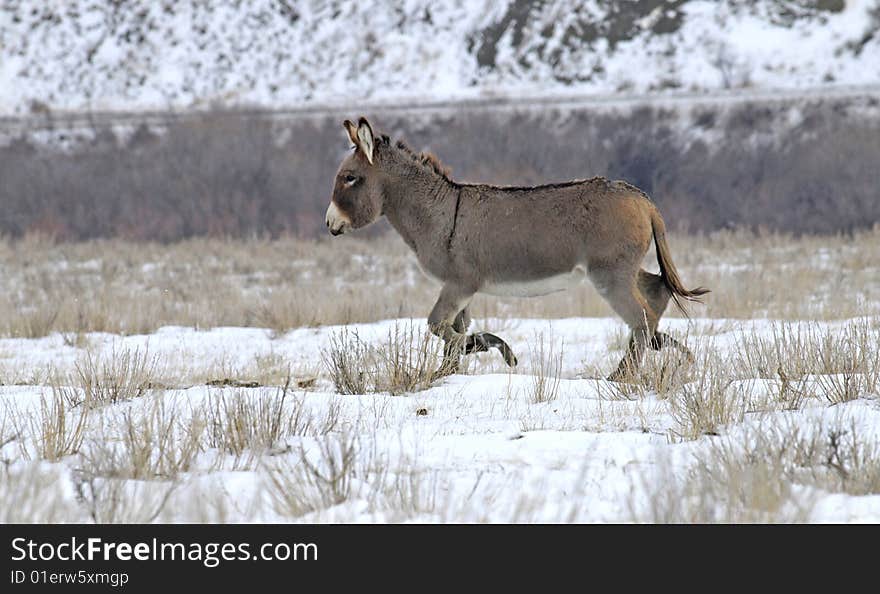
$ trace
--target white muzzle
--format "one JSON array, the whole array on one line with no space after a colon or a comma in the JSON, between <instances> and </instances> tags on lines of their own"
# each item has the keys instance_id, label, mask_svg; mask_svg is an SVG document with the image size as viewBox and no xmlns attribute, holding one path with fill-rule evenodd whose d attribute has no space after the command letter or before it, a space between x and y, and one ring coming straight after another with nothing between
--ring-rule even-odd
<instances>
[{"instance_id":1,"label":"white muzzle","mask_svg":"<svg viewBox=\"0 0 880 594\"><path fill-rule=\"evenodd\" d=\"M326 217L325 222L331 234L335 236L344 233L351 227L351 220L339 210L335 203L331 202L326 213Z\"/></svg>"}]
</instances>

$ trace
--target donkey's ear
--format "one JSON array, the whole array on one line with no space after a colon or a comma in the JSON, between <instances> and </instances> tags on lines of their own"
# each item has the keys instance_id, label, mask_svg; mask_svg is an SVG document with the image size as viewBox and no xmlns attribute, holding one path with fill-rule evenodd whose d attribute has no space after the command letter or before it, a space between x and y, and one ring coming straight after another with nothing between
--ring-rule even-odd
<instances>
[{"instance_id":1,"label":"donkey's ear","mask_svg":"<svg viewBox=\"0 0 880 594\"><path fill-rule=\"evenodd\" d=\"M366 118L360 117L357 129L357 140L356 144L360 147L362 151L371 165L373 164L374 141L372 128Z\"/></svg>"},{"instance_id":2,"label":"donkey's ear","mask_svg":"<svg viewBox=\"0 0 880 594\"><path fill-rule=\"evenodd\" d=\"M352 143L356 146L358 146L357 127L351 120L346 119L343 123L343 126L347 132L350 139Z\"/></svg>"}]
</instances>

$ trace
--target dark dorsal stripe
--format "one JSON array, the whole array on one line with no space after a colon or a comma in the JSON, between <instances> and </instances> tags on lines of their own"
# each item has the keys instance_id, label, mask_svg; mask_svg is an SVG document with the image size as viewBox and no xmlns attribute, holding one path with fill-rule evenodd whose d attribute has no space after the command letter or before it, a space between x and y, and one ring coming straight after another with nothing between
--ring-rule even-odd
<instances>
[{"instance_id":1,"label":"dark dorsal stripe","mask_svg":"<svg viewBox=\"0 0 880 594\"><path fill-rule=\"evenodd\" d=\"M456 200L451 230L447 240L447 252L451 251L452 243L456 230L459 210L461 198L461 188L459 187L456 194Z\"/></svg>"},{"instance_id":2,"label":"dark dorsal stripe","mask_svg":"<svg viewBox=\"0 0 880 594\"><path fill-rule=\"evenodd\" d=\"M392 146L400 151L407 157L425 168L430 170L455 186L498 190L508 192L528 191L538 189L551 189L564 188L589 183L607 185L612 184L611 180L602 176L596 176L584 179L578 179L531 186L499 185L483 183L465 183L457 182L451 178L450 169L441 162L437 156L429 152L414 152L403 140L399 140ZM626 189L647 197L644 192L622 181L612 183L620 184ZM383 135L379 138L382 144L392 147L388 135Z\"/></svg>"}]
</instances>

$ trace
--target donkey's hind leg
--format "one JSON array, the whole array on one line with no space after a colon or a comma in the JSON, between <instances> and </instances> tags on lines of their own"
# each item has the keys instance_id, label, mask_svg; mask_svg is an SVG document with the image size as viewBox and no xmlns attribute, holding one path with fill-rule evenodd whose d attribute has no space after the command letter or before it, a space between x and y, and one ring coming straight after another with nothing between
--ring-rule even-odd
<instances>
[{"instance_id":1,"label":"donkey's hind leg","mask_svg":"<svg viewBox=\"0 0 880 594\"><path fill-rule=\"evenodd\" d=\"M692 352L680 342L669 335L662 332L656 331L651 341L650 346L653 350L659 351L663 348L669 347L673 348L683 354L689 363L694 363L695 359Z\"/></svg>"},{"instance_id":2,"label":"donkey's hind leg","mask_svg":"<svg viewBox=\"0 0 880 594\"><path fill-rule=\"evenodd\" d=\"M628 379L641 363L646 349L653 340L659 318L638 286L637 278L631 274L594 272L590 274L600 292L615 312L618 313L631 330L627 351L615 370L609 377L610 382Z\"/></svg>"},{"instance_id":3,"label":"donkey's hind leg","mask_svg":"<svg viewBox=\"0 0 880 594\"><path fill-rule=\"evenodd\" d=\"M673 294L665 283L660 275L647 272L643 269L639 269L637 278L638 288L659 320L663 315Z\"/></svg>"},{"instance_id":4,"label":"donkey's hind leg","mask_svg":"<svg viewBox=\"0 0 880 594\"><path fill-rule=\"evenodd\" d=\"M650 273L644 270L639 270L638 277L638 285L639 289L658 318L662 317L671 298L672 294L660 275ZM686 356L689 362L694 362L694 357L690 350L680 342L667 334L656 331L650 343L651 349L658 351L666 347L674 348Z\"/></svg>"}]
</instances>

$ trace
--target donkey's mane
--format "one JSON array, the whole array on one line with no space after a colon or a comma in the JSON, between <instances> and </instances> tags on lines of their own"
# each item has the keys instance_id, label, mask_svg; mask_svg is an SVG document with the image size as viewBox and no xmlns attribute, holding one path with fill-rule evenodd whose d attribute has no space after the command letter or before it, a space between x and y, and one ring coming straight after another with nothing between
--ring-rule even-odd
<instances>
[{"instance_id":1,"label":"donkey's mane","mask_svg":"<svg viewBox=\"0 0 880 594\"><path fill-rule=\"evenodd\" d=\"M442 177L449 182L454 182L451 178L451 169L443 164L435 154L425 151L417 153L408 147L402 140L398 140L395 147L421 166L429 169Z\"/></svg>"}]
</instances>

